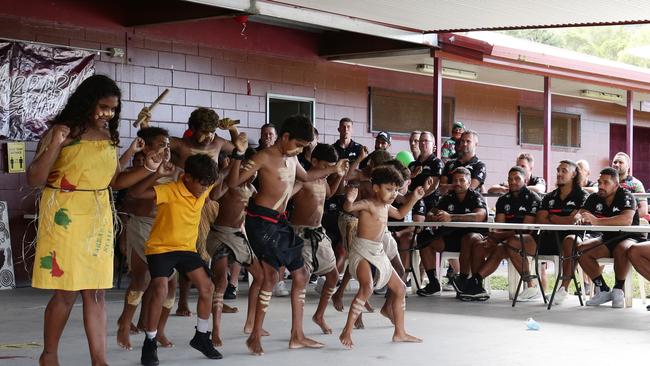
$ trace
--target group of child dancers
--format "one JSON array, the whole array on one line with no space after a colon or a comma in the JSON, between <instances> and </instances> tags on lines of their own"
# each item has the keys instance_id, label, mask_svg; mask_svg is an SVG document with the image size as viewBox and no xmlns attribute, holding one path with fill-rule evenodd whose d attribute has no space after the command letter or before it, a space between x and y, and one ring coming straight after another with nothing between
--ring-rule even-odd
<instances>
[{"instance_id":1,"label":"group of child dancers","mask_svg":"<svg viewBox=\"0 0 650 366\"><path fill-rule=\"evenodd\" d=\"M291 295L292 323L289 348L321 348L323 344L305 336L303 329L303 311L306 285L312 273L326 278L313 320L328 335L333 329L324 321L324 312L333 295L340 301L335 307L341 311L340 297L350 276L359 281L359 290L352 301L340 341L347 348L353 347L352 332L374 288L388 287L385 303L381 311L395 326L393 342L422 342L405 331L404 318L406 287L395 241L386 228L389 218L402 220L431 187L430 179L406 193L410 171L384 151L368 156L367 166L359 170L360 157L351 166L347 159L340 159L333 146L317 143L312 121L295 115L282 122L275 144L256 151L248 147L247 135L238 132L232 120L220 119L212 109L197 108L188 119L188 131L182 138L170 137L166 129L144 126L122 157L118 156L121 91L110 78L98 75L86 79L76 90L39 144L37 154L27 173L30 185L42 186L33 287L55 290L45 312L44 349L39 362L44 365L58 365L58 343L78 293L82 293L84 306L84 322L93 365L106 365L106 316L103 290L112 288L114 223L110 189L129 189L130 217L126 225L127 255L132 278L118 324L118 344L130 349L129 331L135 310L141 303L145 336L141 357L142 365L158 365L157 347L172 345L163 330L175 298L177 272L195 286L198 292L196 331L189 344L210 359L221 359L221 320L230 259L241 263L252 276L248 297L248 311L244 331L249 334L246 344L253 354L262 355L261 337L269 334L262 326L282 266L292 275ZM344 236L348 266L336 297L339 276L332 244L321 224L326 199L344 190L343 210L349 215ZM196 247L204 241L211 268ZM230 142L216 135L218 128L230 131ZM127 168L128 161L140 161ZM291 215L286 213L291 200ZM143 117L151 117L145 108Z\"/></svg>"}]
</instances>

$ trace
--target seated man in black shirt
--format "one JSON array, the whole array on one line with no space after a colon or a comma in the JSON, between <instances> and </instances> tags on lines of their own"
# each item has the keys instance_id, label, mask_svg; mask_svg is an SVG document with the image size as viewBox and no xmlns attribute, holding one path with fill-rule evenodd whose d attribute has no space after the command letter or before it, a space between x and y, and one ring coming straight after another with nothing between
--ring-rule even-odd
<instances>
[{"instance_id":1,"label":"seated man in black shirt","mask_svg":"<svg viewBox=\"0 0 650 366\"><path fill-rule=\"evenodd\" d=\"M528 253L534 254L536 247L535 239L532 234L523 234L522 237L511 230L499 230L488 233L486 237L476 244L478 248L484 248L488 255L486 262L478 269L474 269L473 276L459 294L461 299L478 300L482 301L490 298L483 287L482 280L496 270L503 259L509 258L521 275L528 272L527 264L522 263L520 252L522 238L526 249ZM527 188L525 178L526 174L525 170L517 165L510 169L507 180L509 192L499 198L496 203L496 212L495 223L535 223L535 217L541 201L538 195Z\"/></svg>"},{"instance_id":2,"label":"seated man in black shirt","mask_svg":"<svg viewBox=\"0 0 650 366\"><path fill-rule=\"evenodd\" d=\"M424 222L426 213L435 208L440 198L439 192L437 191L443 168L443 163L436 155L435 136L429 131L422 131L419 136L419 148L420 154L418 158L409 164L409 169L411 172L412 181L409 187L410 192L414 190L418 187L423 185L428 178L432 178L432 183L429 189L425 192L425 196L414 206L412 213L414 222ZM420 254L425 268L435 267L435 253L431 247L421 248ZM410 259L407 246L400 248L405 255L402 258L405 267L410 269Z\"/></svg>"},{"instance_id":3,"label":"seated man in black shirt","mask_svg":"<svg viewBox=\"0 0 650 366\"><path fill-rule=\"evenodd\" d=\"M624 284L629 268L627 250L634 244L643 240L641 234L635 233L605 232L600 236L583 242L579 248L582 253L579 259L580 265L594 282L595 295L585 303L589 306L597 306L612 301L612 308L624 308ZM619 186L619 179L618 172L612 168L606 168L600 171L598 192L590 195L578 215L577 223L588 225L622 226L639 225L639 215L636 208L636 200L630 192ZM614 258L615 284L611 291L602 276L602 272L597 261L600 258Z\"/></svg>"},{"instance_id":4,"label":"seated man in black shirt","mask_svg":"<svg viewBox=\"0 0 650 366\"><path fill-rule=\"evenodd\" d=\"M427 214L427 220L437 222L481 222L487 220L487 213L486 202L479 192L470 188L471 174L467 168L459 167L452 174L452 182L453 190L441 198L436 208ZM479 265L475 262L474 250L483 251L479 248L472 247L473 243L480 241L482 230L470 229L442 228L437 230L423 230L418 236L418 246L422 248L432 246L434 252L450 251L460 253L459 261L460 265L459 281L454 281L453 284L463 283L468 277L472 267L479 268L484 260L484 253L477 257L483 256ZM424 264L429 281L428 285L416 293L421 296L430 296L439 291L440 286L435 275L436 269L436 264L434 260L429 262L431 266Z\"/></svg>"},{"instance_id":5,"label":"seated man in black shirt","mask_svg":"<svg viewBox=\"0 0 650 366\"><path fill-rule=\"evenodd\" d=\"M582 178L577 164L569 160L562 160L556 170L556 189L545 195L535 221L539 224L574 225L575 217L584 204L588 195L581 187ZM559 255L561 249L563 257L571 257L574 242L581 240L576 231L544 231L540 233L538 255ZM559 305L567 298L570 281L569 275L574 267L573 260L563 260L562 274L566 276L561 282L561 286L556 293L553 301L555 305ZM546 283L544 267L542 267L542 282Z\"/></svg>"},{"instance_id":6,"label":"seated man in black shirt","mask_svg":"<svg viewBox=\"0 0 650 366\"><path fill-rule=\"evenodd\" d=\"M474 189L480 192L485 181L487 172L485 164L476 157L476 149L478 145L478 133L471 130L466 130L461 136L458 147L458 159L448 161L444 167L440 181L440 190L442 195L452 188L452 179L451 175L453 171L460 167L467 168L471 174L471 181L470 188Z\"/></svg>"}]
</instances>

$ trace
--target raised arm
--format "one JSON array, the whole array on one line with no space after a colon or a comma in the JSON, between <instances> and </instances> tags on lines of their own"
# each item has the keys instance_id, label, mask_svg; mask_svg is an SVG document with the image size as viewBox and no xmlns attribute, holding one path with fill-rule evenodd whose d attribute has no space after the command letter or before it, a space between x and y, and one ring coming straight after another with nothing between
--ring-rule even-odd
<instances>
[{"instance_id":1,"label":"raised arm","mask_svg":"<svg viewBox=\"0 0 650 366\"><path fill-rule=\"evenodd\" d=\"M425 187L420 186L406 196L407 199L405 203L398 209L391 205L388 211L388 216L394 219L402 220L412 209L416 202L424 196L425 192Z\"/></svg>"},{"instance_id":2,"label":"raised arm","mask_svg":"<svg viewBox=\"0 0 650 366\"><path fill-rule=\"evenodd\" d=\"M367 200L355 201L358 195L358 188L354 187L346 187L346 199L343 205L344 212L350 212L348 213L365 210L370 210L369 202Z\"/></svg>"},{"instance_id":3,"label":"raised arm","mask_svg":"<svg viewBox=\"0 0 650 366\"><path fill-rule=\"evenodd\" d=\"M229 188L235 188L241 185L250 179L263 165L266 159L266 155L263 151L256 154L242 166L243 157L248 145L247 137L245 133L240 133L234 141L235 148L233 151L230 164L231 168L226 181Z\"/></svg>"},{"instance_id":4,"label":"raised arm","mask_svg":"<svg viewBox=\"0 0 650 366\"><path fill-rule=\"evenodd\" d=\"M220 124L224 124L219 128L227 129L230 135L231 141L230 141L217 136L219 138L223 140L221 150L229 154L232 153L236 146L231 142L232 141L236 141L239 135L238 131L235 124L228 124L232 121L226 118L220 121Z\"/></svg>"},{"instance_id":5,"label":"raised arm","mask_svg":"<svg viewBox=\"0 0 650 366\"><path fill-rule=\"evenodd\" d=\"M345 180L348 180L355 179L358 174L359 166L362 161L368 156L368 151L366 147L364 146L363 145L359 155L354 162L351 163L345 177Z\"/></svg>"},{"instance_id":6,"label":"raised arm","mask_svg":"<svg viewBox=\"0 0 650 366\"><path fill-rule=\"evenodd\" d=\"M134 155L140 151L142 151L145 146L145 143L143 139L139 137L135 138L129 147L119 159L120 166L122 171L126 169L129 166L130 162Z\"/></svg>"},{"instance_id":7,"label":"raised arm","mask_svg":"<svg viewBox=\"0 0 650 366\"><path fill-rule=\"evenodd\" d=\"M328 178L326 187L327 191L326 194L326 198L328 199L334 196L339 189L339 188L343 181L343 176L347 175L347 171L343 174L339 174L333 175L332 179ZM348 169L349 171L349 166Z\"/></svg>"},{"instance_id":8,"label":"raised arm","mask_svg":"<svg viewBox=\"0 0 650 366\"><path fill-rule=\"evenodd\" d=\"M54 125L51 129L44 134L38 145L36 157L29 166L27 170L27 183L31 186L41 186L46 184L48 175L60 152L70 132L69 127L62 125Z\"/></svg>"},{"instance_id":9,"label":"raised arm","mask_svg":"<svg viewBox=\"0 0 650 366\"><path fill-rule=\"evenodd\" d=\"M134 198L139 199L156 200L156 194L154 188L153 188L159 178L173 175L176 167L170 162L166 162L160 165L156 172L143 179L131 187L128 191L128 196Z\"/></svg>"},{"instance_id":10,"label":"raised arm","mask_svg":"<svg viewBox=\"0 0 650 366\"><path fill-rule=\"evenodd\" d=\"M210 193L209 198L214 201L217 201L225 195L229 188L224 182L226 178L227 174L219 174L219 176L215 184Z\"/></svg>"},{"instance_id":11,"label":"raised arm","mask_svg":"<svg viewBox=\"0 0 650 366\"><path fill-rule=\"evenodd\" d=\"M292 194L291 195L292 197L298 193L302 188L303 186L303 182L297 181L295 181L293 188Z\"/></svg>"},{"instance_id":12,"label":"raised arm","mask_svg":"<svg viewBox=\"0 0 650 366\"><path fill-rule=\"evenodd\" d=\"M159 168L164 161L164 156L155 152L151 152L146 158L144 166L133 169L127 172L122 172L119 164L116 169L116 172L110 184L113 189L118 190L128 188L149 176Z\"/></svg>"},{"instance_id":13,"label":"raised arm","mask_svg":"<svg viewBox=\"0 0 650 366\"><path fill-rule=\"evenodd\" d=\"M305 182L314 180L326 177L334 173L340 174L344 175L349 167L349 162L346 158L338 161L336 165L329 167L321 169L317 169L313 168L306 172L300 164L296 164L296 179Z\"/></svg>"}]
</instances>

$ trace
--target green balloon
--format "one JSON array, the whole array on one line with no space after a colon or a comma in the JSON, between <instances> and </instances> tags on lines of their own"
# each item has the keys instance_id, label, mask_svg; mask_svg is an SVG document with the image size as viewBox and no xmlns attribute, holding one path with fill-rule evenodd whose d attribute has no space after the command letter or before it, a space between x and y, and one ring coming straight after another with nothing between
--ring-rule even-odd
<instances>
[{"instance_id":1,"label":"green balloon","mask_svg":"<svg viewBox=\"0 0 650 366\"><path fill-rule=\"evenodd\" d=\"M407 168L409 164L415 160L411 152L407 151L401 151L397 153L396 158L399 161Z\"/></svg>"}]
</instances>

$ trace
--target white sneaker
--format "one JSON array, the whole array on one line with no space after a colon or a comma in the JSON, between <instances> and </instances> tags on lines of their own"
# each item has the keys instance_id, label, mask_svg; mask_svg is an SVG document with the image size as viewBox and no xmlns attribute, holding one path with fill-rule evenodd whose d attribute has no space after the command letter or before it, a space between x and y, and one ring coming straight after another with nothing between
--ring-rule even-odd
<instances>
[{"instance_id":1,"label":"white sneaker","mask_svg":"<svg viewBox=\"0 0 650 366\"><path fill-rule=\"evenodd\" d=\"M524 290L518 295L517 300L519 302L528 302L539 298L540 297L540 293L537 287L529 287Z\"/></svg>"},{"instance_id":2,"label":"white sneaker","mask_svg":"<svg viewBox=\"0 0 650 366\"><path fill-rule=\"evenodd\" d=\"M275 286L273 290L273 296L278 297L284 297L288 296L290 292L289 291L286 286L285 281L279 281Z\"/></svg>"},{"instance_id":3,"label":"white sneaker","mask_svg":"<svg viewBox=\"0 0 650 366\"><path fill-rule=\"evenodd\" d=\"M598 306L612 300L612 292L610 291L598 291L591 299L586 302L587 307L588 306Z\"/></svg>"},{"instance_id":4,"label":"white sneaker","mask_svg":"<svg viewBox=\"0 0 650 366\"><path fill-rule=\"evenodd\" d=\"M315 291L319 294L321 294L326 280L325 277L321 276L319 277L318 278L315 287Z\"/></svg>"},{"instance_id":5,"label":"white sneaker","mask_svg":"<svg viewBox=\"0 0 650 366\"><path fill-rule=\"evenodd\" d=\"M616 288L611 291L612 308L624 308L625 302L625 298L624 291L621 289L616 289Z\"/></svg>"},{"instance_id":6,"label":"white sneaker","mask_svg":"<svg viewBox=\"0 0 650 366\"><path fill-rule=\"evenodd\" d=\"M558 291L555 294L553 304L556 305L561 305L566 299L568 294L566 289L564 287L560 287Z\"/></svg>"}]
</instances>

